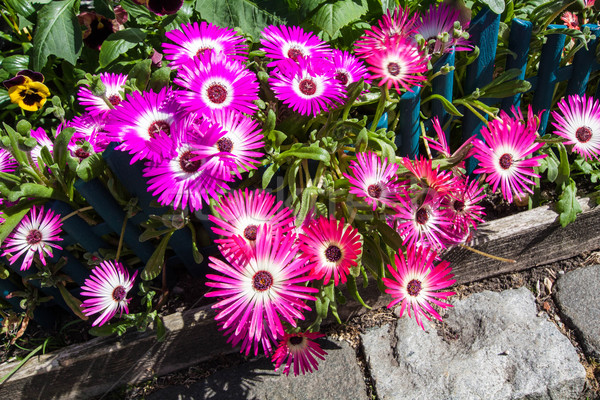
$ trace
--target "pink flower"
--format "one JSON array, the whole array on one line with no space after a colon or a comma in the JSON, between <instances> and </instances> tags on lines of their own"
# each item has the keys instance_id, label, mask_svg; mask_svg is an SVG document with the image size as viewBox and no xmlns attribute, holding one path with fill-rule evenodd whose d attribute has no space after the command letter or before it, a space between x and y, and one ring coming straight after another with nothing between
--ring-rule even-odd
<instances>
[{"instance_id":1,"label":"pink flower","mask_svg":"<svg viewBox=\"0 0 600 400\"><path fill-rule=\"evenodd\" d=\"M418 247L408 246L406 250L406 259L402 251L395 255L393 264L388 264L388 268L393 278L382 278L386 288L385 292L392 296L392 300L388 305L388 309L400 303L402 303L399 314L400 318L406 310L411 318L411 310L418 325L424 330L422 316L429 320L431 316L441 321L442 319L438 312L432 307L431 303L442 308L452 307L451 305L442 301L455 294L454 292L436 292L441 289L452 286L456 281L452 279L451 269L448 261L443 261L434 267L433 263L437 256L436 252L424 247Z\"/></svg>"},{"instance_id":2,"label":"pink flower","mask_svg":"<svg viewBox=\"0 0 600 400\"><path fill-rule=\"evenodd\" d=\"M277 348L271 359L275 364L275 370L279 369L282 364L286 363L282 374L289 375L290 369L293 363L294 375L296 376L302 373L303 375L307 372L312 373L313 369L318 371L318 363L317 358L323 360L327 353L316 343L312 341L326 335L319 333L300 332L296 333L287 334L281 339Z\"/></svg>"},{"instance_id":3,"label":"pink flower","mask_svg":"<svg viewBox=\"0 0 600 400\"><path fill-rule=\"evenodd\" d=\"M105 88L104 96L94 95L88 87L80 87L78 94L78 100L81 105L85 106L87 112L94 116L100 114L106 114L121 103L124 99L121 92L125 91L123 87L128 79L128 75L110 73L105 72L99 75L100 81L104 84Z\"/></svg>"},{"instance_id":4,"label":"pink flower","mask_svg":"<svg viewBox=\"0 0 600 400\"><path fill-rule=\"evenodd\" d=\"M348 179L351 186L349 192L361 198L364 197L366 201L375 211L378 205L390 205L394 200L397 187L396 180L396 173L398 165L387 160L382 161L376 153L371 152L365 153L356 153L357 161L351 161L349 166L350 174L346 173L342 174Z\"/></svg>"},{"instance_id":5,"label":"pink flower","mask_svg":"<svg viewBox=\"0 0 600 400\"><path fill-rule=\"evenodd\" d=\"M573 145L573 151L581 155L586 159L598 159L600 152L600 102L592 97L573 95L562 99L557 104L560 111L553 111L552 116L556 122L552 122L556 129L554 133L566 139L565 145Z\"/></svg>"},{"instance_id":6,"label":"pink flower","mask_svg":"<svg viewBox=\"0 0 600 400\"><path fill-rule=\"evenodd\" d=\"M312 59L313 58L325 58L330 56L331 52L329 46L312 33L307 33L301 28L297 26L293 26L289 27L284 25L278 26L271 25L265 28L262 32L261 44L264 46L260 49L266 52L266 56L274 60L268 64L268 67L278 67L281 61L289 60L296 61L300 58Z\"/></svg>"}]
</instances>

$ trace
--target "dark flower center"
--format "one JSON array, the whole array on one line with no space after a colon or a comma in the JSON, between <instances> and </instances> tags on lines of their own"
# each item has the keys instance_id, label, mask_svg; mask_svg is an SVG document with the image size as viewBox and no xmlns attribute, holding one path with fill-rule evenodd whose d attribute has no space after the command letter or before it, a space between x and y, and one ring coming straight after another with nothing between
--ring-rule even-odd
<instances>
[{"instance_id":1,"label":"dark flower center","mask_svg":"<svg viewBox=\"0 0 600 400\"><path fill-rule=\"evenodd\" d=\"M228 138L227 137L223 137L216 142L217 147L220 152L231 152L231 151L233 147L233 142Z\"/></svg>"},{"instance_id":2,"label":"dark flower center","mask_svg":"<svg viewBox=\"0 0 600 400\"><path fill-rule=\"evenodd\" d=\"M120 286L115 287L115 288L112 293L112 298L117 302L118 302L122 301L125 297L127 293L124 287L119 285Z\"/></svg>"},{"instance_id":3,"label":"dark flower center","mask_svg":"<svg viewBox=\"0 0 600 400\"><path fill-rule=\"evenodd\" d=\"M400 73L401 69L399 64L397 63L391 62L387 64L387 69L390 75L394 76L398 76Z\"/></svg>"},{"instance_id":4,"label":"dark flower center","mask_svg":"<svg viewBox=\"0 0 600 400\"><path fill-rule=\"evenodd\" d=\"M416 213L416 219L417 223L421 224L421 225L425 224L429 220L429 216L427 210L424 208L419 208Z\"/></svg>"},{"instance_id":5,"label":"dark flower center","mask_svg":"<svg viewBox=\"0 0 600 400\"><path fill-rule=\"evenodd\" d=\"M190 151L187 151L182 154L179 159L179 163L182 170L188 173L193 173L197 171L200 167L203 161L199 160L193 160L191 159L197 156Z\"/></svg>"},{"instance_id":6,"label":"dark flower center","mask_svg":"<svg viewBox=\"0 0 600 400\"><path fill-rule=\"evenodd\" d=\"M317 87L316 83L311 79L305 78L299 82L299 88L302 93L306 95L313 95L316 93Z\"/></svg>"},{"instance_id":7,"label":"dark flower center","mask_svg":"<svg viewBox=\"0 0 600 400\"><path fill-rule=\"evenodd\" d=\"M111 104L111 105L115 106L119 105L122 100L120 96L118 95L113 95L109 97L108 96L108 100Z\"/></svg>"},{"instance_id":8,"label":"dark flower center","mask_svg":"<svg viewBox=\"0 0 600 400\"><path fill-rule=\"evenodd\" d=\"M253 278L253 285L254 289L261 292L270 289L273 284L273 277L269 272L260 270L256 273Z\"/></svg>"},{"instance_id":9,"label":"dark flower center","mask_svg":"<svg viewBox=\"0 0 600 400\"><path fill-rule=\"evenodd\" d=\"M459 200L455 200L453 204L454 209L458 212L459 212L463 211L465 207L465 203L464 202Z\"/></svg>"},{"instance_id":10,"label":"dark flower center","mask_svg":"<svg viewBox=\"0 0 600 400\"><path fill-rule=\"evenodd\" d=\"M227 98L227 90L223 85L215 83L208 87L207 92L208 97L211 102L216 104L220 104L224 102Z\"/></svg>"},{"instance_id":11,"label":"dark flower center","mask_svg":"<svg viewBox=\"0 0 600 400\"><path fill-rule=\"evenodd\" d=\"M409 281L407 285L407 292L410 296L417 297L421 290L421 283L419 280L414 279L410 281Z\"/></svg>"},{"instance_id":12,"label":"dark flower center","mask_svg":"<svg viewBox=\"0 0 600 400\"><path fill-rule=\"evenodd\" d=\"M342 83L342 85L346 86L349 81L349 77L347 73L342 71L340 71L335 75L335 79Z\"/></svg>"},{"instance_id":13,"label":"dark flower center","mask_svg":"<svg viewBox=\"0 0 600 400\"><path fill-rule=\"evenodd\" d=\"M301 336L293 336L289 338L289 340L290 344L294 345L298 345L302 343L303 341L303 337Z\"/></svg>"},{"instance_id":14,"label":"dark flower center","mask_svg":"<svg viewBox=\"0 0 600 400\"><path fill-rule=\"evenodd\" d=\"M199 57L205 53L207 51L213 50L213 48L211 47L202 47L196 52L196 56Z\"/></svg>"},{"instance_id":15,"label":"dark flower center","mask_svg":"<svg viewBox=\"0 0 600 400\"><path fill-rule=\"evenodd\" d=\"M586 126L581 126L583 127L578 128L575 135L577 140L581 143L585 143L589 141L592 137L592 131L590 127Z\"/></svg>"},{"instance_id":16,"label":"dark flower center","mask_svg":"<svg viewBox=\"0 0 600 400\"><path fill-rule=\"evenodd\" d=\"M33 229L27 234L26 239L27 243L31 245L34 245L42 241L42 234L39 230Z\"/></svg>"},{"instance_id":17,"label":"dark flower center","mask_svg":"<svg viewBox=\"0 0 600 400\"><path fill-rule=\"evenodd\" d=\"M499 160L499 164L502 169L509 169L513 163L513 159L512 155L506 153L502 155Z\"/></svg>"},{"instance_id":18,"label":"dark flower center","mask_svg":"<svg viewBox=\"0 0 600 400\"><path fill-rule=\"evenodd\" d=\"M79 147L75 150L75 155L80 159L84 159L90 156L90 153L84 150L83 148Z\"/></svg>"},{"instance_id":19,"label":"dark flower center","mask_svg":"<svg viewBox=\"0 0 600 400\"><path fill-rule=\"evenodd\" d=\"M37 91L30 89L26 89L28 90L22 90L19 95L23 98L23 103L29 106L32 106L40 102L43 98L42 96L37 93Z\"/></svg>"},{"instance_id":20,"label":"dark flower center","mask_svg":"<svg viewBox=\"0 0 600 400\"><path fill-rule=\"evenodd\" d=\"M161 132L167 134L165 135L170 135L170 126L168 122L163 120L158 120L160 121L153 121L148 130L149 135L152 139L156 137L156 135L160 134Z\"/></svg>"},{"instance_id":21,"label":"dark flower center","mask_svg":"<svg viewBox=\"0 0 600 400\"><path fill-rule=\"evenodd\" d=\"M342 253L341 249L337 246L333 245L330 245L325 251L325 256L327 260L331 262L335 262L339 261L342 257Z\"/></svg>"},{"instance_id":22,"label":"dark flower center","mask_svg":"<svg viewBox=\"0 0 600 400\"><path fill-rule=\"evenodd\" d=\"M244 230L243 234L246 239L252 241L256 240L257 234L257 226L255 225L248 225Z\"/></svg>"},{"instance_id":23,"label":"dark flower center","mask_svg":"<svg viewBox=\"0 0 600 400\"><path fill-rule=\"evenodd\" d=\"M382 189L380 185L378 184L373 184L368 186L367 191L368 195L373 198L378 198L380 197L382 193Z\"/></svg>"},{"instance_id":24,"label":"dark flower center","mask_svg":"<svg viewBox=\"0 0 600 400\"><path fill-rule=\"evenodd\" d=\"M303 55L303 53L300 49L296 48L290 48L287 53L288 57L294 61L297 61L298 57Z\"/></svg>"}]
</instances>

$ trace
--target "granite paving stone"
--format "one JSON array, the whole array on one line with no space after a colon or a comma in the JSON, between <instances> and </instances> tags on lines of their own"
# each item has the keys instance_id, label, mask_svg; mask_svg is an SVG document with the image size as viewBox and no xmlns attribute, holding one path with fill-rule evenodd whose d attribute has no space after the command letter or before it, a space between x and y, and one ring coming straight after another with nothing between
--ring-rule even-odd
<instances>
[{"instance_id":1,"label":"granite paving stone","mask_svg":"<svg viewBox=\"0 0 600 400\"><path fill-rule=\"evenodd\" d=\"M561 313L565 318L576 330L579 335L584 351L589 354L600 360L600 265L595 265L576 269L567 273L558 278L556 284L556 292L555 296L557 305Z\"/></svg>"},{"instance_id":2,"label":"granite paving stone","mask_svg":"<svg viewBox=\"0 0 600 400\"><path fill-rule=\"evenodd\" d=\"M584 387L586 374L575 349L567 338L561 334L557 327L543 316L538 317L534 297L528 289L520 288L497 293L488 291L471 295L461 300L453 300L454 307L448 309L443 324L428 323L424 332L412 319L402 318L395 323L367 331L362 337L366 356L375 385L375 389L380 400L421 399L484 399L488 400L503 399L577 399Z\"/></svg>"},{"instance_id":3,"label":"granite paving stone","mask_svg":"<svg viewBox=\"0 0 600 400\"><path fill-rule=\"evenodd\" d=\"M227 400L255 399L266 400L366 400L367 396L363 375L358 365L355 352L348 343L339 341L322 339L317 342L329 353L325 359L319 362L319 370L310 374L305 375L293 376L293 372L286 376L274 371L274 365L264 358L219 371L207 378L188 387L182 386L167 387L150 395L147 400L198 400L202 399Z\"/></svg>"}]
</instances>

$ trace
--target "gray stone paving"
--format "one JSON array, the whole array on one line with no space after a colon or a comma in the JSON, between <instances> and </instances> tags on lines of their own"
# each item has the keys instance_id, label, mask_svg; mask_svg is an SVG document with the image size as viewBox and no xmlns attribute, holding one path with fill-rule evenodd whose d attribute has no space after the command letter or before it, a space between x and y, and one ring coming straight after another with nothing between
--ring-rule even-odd
<instances>
[{"instance_id":1,"label":"gray stone paving","mask_svg":"<svg viewBox=\"0 0 600 400\"><path fill-rule=\"evenodd\" d=\"M152 394L147 400L197 400L201 399L228 400L254 399L269 400L367 400L367 395L363 375L357 363L355 352L347 343L331 340L325 341L318 341L328 353L325 360L319 362L319 370L310 374L294 377L292 372L289 377L274 372L272 363L265 359L255 361L218 372L206 379L192 385L188 388L183 386L166 388Z\"/></svg>"},{"instance_id":2,"label":"gray stone paving","mask_svg":"<svg viewBox=\"0 0 600 400\"><path fill-rule=\"evenodd\" d=\"M578 358L576 351L567 338L550 322L543 317L538 318L533 295L526 288L497 293L482 292L454 302L455 307L449 309L445 318L446 336L438 334L433 323L425 332L411 319L403 318L398 321L396 326L390 325L368 331L361 336L379 399L526 399L577 399L585 384L585 371Z\"/></svg>"},{"instance_id":3,"label":"gray stone paving","mask_svg":"<svg viewBox=\"0 0 600 400\"><path fill-rule=\"evenodd\" d=\"M577 269L569 272L559 278L556 284L556 294L555 296L558 308L568 321L578 332L583 347L586 352L600 360L600 265L594 265Z\"/></svg>"}]
</instances>

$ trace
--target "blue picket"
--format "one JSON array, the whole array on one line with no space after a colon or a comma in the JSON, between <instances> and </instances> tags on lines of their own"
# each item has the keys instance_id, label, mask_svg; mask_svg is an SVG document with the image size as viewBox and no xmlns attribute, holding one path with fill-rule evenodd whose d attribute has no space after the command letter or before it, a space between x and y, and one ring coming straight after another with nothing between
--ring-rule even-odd
<instances>
[{"instance_id":1,"label":"blue picket","mask_svg":"<svg viewBox=\"0 0 600 400\"><path fill-rule=\"evenodd\" d=\"M514 58L510 53L507 57L506 66L506 70L515 69L519 69L521 72L517 79L524 80L526 70L529 51L529 47L532 31L533 24L529 21L518 19L512 19L509 41L509 49L516 54ZM501 105L502 109L508 112L513 107L518 108L520 104L522 95L517 93L516 95L504 98Z\"/></svg>"},{"instance_id":2,"label":"blue picket","mask_svg":"<svg viewBox=\"0 0 600 400\"><path fill-rule=\"evenodd\" d=\"M419 114L420 110L421 87L413 87L413 91L404 93L401 97L398 106L399 117L400 123L396 133L396 144L400 151L400 155L414 159L418 156L419 152L420 122Z\"/></svg>"},{"instance_id":3,"label":"blue picket","mask_svg":"<svg viewBox=\"0 0 600 400\"><path fill-rule=\"evenodd\" d=\"M543 135L546 129L555 88L558 81L557 73L559 69L562 53L565 43L565 35L557 33L555 34L547 35L547 41L542 47L539 63L539 67L538 78L534 89L534 94L532 104L533 111L538 113L543 111L538 132ZM562 29L567 27L560 25L550 25L549 29Z\"/></svg>"},{"instance_id":4,"label":"blue picket","mask_svg":"<svg viewBox=\"0 0 600 400\"><path fill-rule=\"evenodd\" d=\"M566 93L570 95L576 94L580 96L584 94L592 71L596 62L596 50L598 42L598 36L600 33L600 27L596 25L585 25L582 27L589 27L595 38L587 42L588 49L582 48L576 54L573 61L573 68L571 76L568 82Z\"/></svg>"},{"instance_id":5,"label":"blue picket","mask_svg":"<svg viewBox=\"0 0 600 400\"><path fill-rule=\"evenodd\" d=\"M432 92L441 96L450 101L452 101L453 95L454 71L451 71L445 75L440 75L433 79L432 84ZM436 99L432 101L432 116L436 116L439 120L442 127L445 125L452 116L445 110L441 101ZM451 66L455 66L455 52L453 51L442 56L433 67L433 72L436 73L445 65ZM446 140L449 144L450 125L445 131Z\"/></svg>"},{"instance_id":6,"label":"blue picket","mask_svg":"<svg viewBox=\"0 0 600 400\"><path fill-rule=\"evenodd\" d=\"M480 52L479 57L471 64L467 67L465 83L464 87L466 96L476 90L475 89L483 87L492 81L498 38L500 15L496 14L489 9L485 9L478 14L472 22L469 30L470 36L472 41L479 46ZM463 120L463 130L462 137L464 141L474 135L478 135L483 123L476 115L465 109ZM468 159L466 164L467 170L470 174L476 167L478 161L473 157Z\"/></svg>"}]
</instances>

